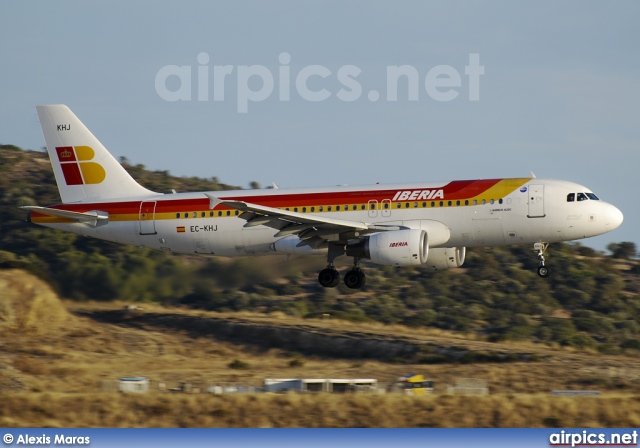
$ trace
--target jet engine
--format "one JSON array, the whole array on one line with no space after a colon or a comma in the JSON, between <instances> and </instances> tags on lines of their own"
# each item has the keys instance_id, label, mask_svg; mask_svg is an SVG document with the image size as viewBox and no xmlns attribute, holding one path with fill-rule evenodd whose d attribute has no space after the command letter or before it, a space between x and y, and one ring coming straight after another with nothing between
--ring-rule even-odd
<instances>
[{"instance_id":1,"label":"jet engine","mask_svg":"<svg viewBox=\"0 0 640 448\"><path fill-rule=\"evenodd\" d=\"M431 248L429 251L426 263L428 268L434 270L440 270L458 267L462 266L464 262L466 253L466 247L454 247L450 248Z\"/></svg>"},{"instance_id":2,"label":"jet engine","mask_svg":"<svg viewBox=\"0 0 640 448\"><path fill-rule=\"evenodd\" d=\"M364 241L356 244L347 246L346 251L347 256L370 259L374 263L385 265L400 266L407 266L424 264L427 260L429 251L428 242L428 235L424 230L410 229L397 230L372 234Z\"/></svg>"}]
</instances>

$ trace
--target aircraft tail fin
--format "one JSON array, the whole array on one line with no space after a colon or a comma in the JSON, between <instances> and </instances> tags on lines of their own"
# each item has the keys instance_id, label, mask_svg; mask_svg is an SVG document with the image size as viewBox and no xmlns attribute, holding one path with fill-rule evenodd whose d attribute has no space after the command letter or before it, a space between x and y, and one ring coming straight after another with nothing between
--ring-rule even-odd
<instances>
[{"instance_id":1,"label":"aircraft tail fin","mask_svg":"<svg viewBox=\"0 0 640 448\"><path fill-rule=\"evenodd\" d=\"M83 202L153 195L157 194L143 187L135 181L121 165L75 115L66 105L38 105L37 111L60 194L63 203Z\"/></svg>"}]
</instances>

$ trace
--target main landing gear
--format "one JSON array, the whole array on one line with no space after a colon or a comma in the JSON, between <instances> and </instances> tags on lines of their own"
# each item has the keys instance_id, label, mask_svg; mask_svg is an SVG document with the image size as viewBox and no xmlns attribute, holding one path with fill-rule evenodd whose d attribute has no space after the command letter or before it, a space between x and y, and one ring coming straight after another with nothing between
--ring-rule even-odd
<instances>
[{"instance_id":1,"label":"main landing gear","mask_svg":"<svg viewBox=\"0 0 640 448\"><path fill-rule=\"evenodd\" d=\"M359 266L359 259L354 258L354 267L345 274L344 278L344 282L346 286L352 289L359 289L366 284L366 276L362 271Z\"/></svg>"},{"instance_id":2,"label":"main landing gear","mask_svg":"<svg viewBox=\"0 0 640 448\"><path fill-rule=\"evenodd\" d=\"M326 268L321 271L318 276L319 283L324 287L336 287L340 281L340 274L334 266L333 262L336 258L344 253L343 246L329 245L328 264ZM354 265L352 269L345 273L344 278L344 282L346 286L352 289L358 289L364 286L366 282L366 277L358 265L360 260L358 257L354 257Z\"/></svg>"},{"instance_id":3,"label":"main landing gear","mask_svg":"<svg viewBox=\"0 0 640 448\"><path fill-rule=\"evenodd\" d=\"M361 289L366 283L366 277L363 271L355 264L353 268L344 274L344 282L346 286L352 289ZM324 287L336 287L340 281L340 274L332 264L331 265L319 272L318 279L319 283Z\"/></svg>"},{"instance_id":4,"label":"main landing gear","mask_svg":"<svg viewBox=\"0 0 640 448\"><path fill-rule=\"evenodd\" d=\"M340 274L334 266L331 263L329 266L321 271L318 276L318 280L320 284L324 287L335 287L339 284L340 280Z\"/></svg>"},{"instance_id":5,"label":"main landing gear","mask_svg":"<svg viewBox=\"0 0 640 448\"><path fill-rule=\"evenodd\" d=\"M545 265L545 259L544 254L547 248L549 243L534 243L534 250L538 251L539 266L537 270L538 275L543 278L549 277L550 273L549 269Z\"/></svg>"}]
</instances>

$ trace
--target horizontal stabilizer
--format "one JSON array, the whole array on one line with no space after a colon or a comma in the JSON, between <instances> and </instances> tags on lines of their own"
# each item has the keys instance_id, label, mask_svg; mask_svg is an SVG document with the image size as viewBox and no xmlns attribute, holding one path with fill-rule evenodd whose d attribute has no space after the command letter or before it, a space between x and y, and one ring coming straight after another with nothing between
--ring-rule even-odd
<instances>
[{"instance_id":1,"label":"horizontal stabilizer","mask_svg":"<svg viewBox=\"0 0 640 448\"><path fill-rule=\"evenodd\" d=\"M109 215L107 212L100 211L76 212L69 211L36 206L23 206L21 208L42 214L71 220L93 227L97 227L108 223Z\"/></svg>"}]
</instances>

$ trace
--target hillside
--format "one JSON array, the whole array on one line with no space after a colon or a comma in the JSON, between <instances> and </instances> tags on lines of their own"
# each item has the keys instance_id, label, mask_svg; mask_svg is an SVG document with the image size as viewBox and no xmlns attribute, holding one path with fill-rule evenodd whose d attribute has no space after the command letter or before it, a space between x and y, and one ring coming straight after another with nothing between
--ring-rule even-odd
<instances>
[{"instance_id":1,"label":"hillside","mask_svg":"<svg viewBox=\"0 0 640 448\"><path fill-rule=\"evenodd\" d=\"M25 222L26 213L18 205L56 203L58 199L46 153L22 150L7 144L0 148L0 267L18 267L26 269L43 279L62 297L80 302L88 300L155 303L219 312L248 311L269 314L277 312L290 316L311 319L326 315L353 322L375 322L404 325L415 329L430 328L463 333L484 341L525 341L566 346L608 354L637 353L640 348L640 267L633 242L611 244L612 255L608 256L578 244L553 244L547 261L555 270L551 278L544 280L535 275L536 256L528 246L469 249L464 268L434 273L420 267L402 268L367 266L367 286L361 290L351 290L341 285L334 289L321 288L314 279L324 263L321 258L276 257L232 259L177 256L158 251L108 243L38 227ZM122 160L125 167L146 187L161 191L230 188L216 179L176 178L165 172L151 172ZM338 258L338 262L349 263L348 259Z\"/></svg>"},{"instance_id":2,"label":"hillside","mask_svg":"<svg viewBox=\"0 0 640 448\"><path fill-rule=\"evenodd\" d=\"M57 330L70 322L71 316L48 284L23 271L16 269L0 270L0 290L2 294L0 298L0 328L8 331L31 334L44 334Z\"/></svg>"}]
</instances>

